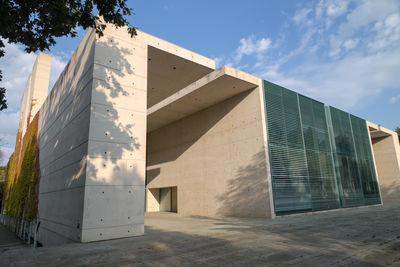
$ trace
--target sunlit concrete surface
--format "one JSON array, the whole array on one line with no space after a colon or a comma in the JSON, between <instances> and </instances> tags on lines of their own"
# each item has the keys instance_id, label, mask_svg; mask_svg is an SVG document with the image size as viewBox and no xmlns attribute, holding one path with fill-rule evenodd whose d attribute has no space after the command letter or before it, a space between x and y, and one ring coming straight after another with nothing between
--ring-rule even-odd
<instances>
[{"instance_id":1,"label":"sunlit concrete surface","mask_svg":"<svg viewBox=\"0 0 400 267\"><path fill-rule=\"evenodd\" d=\"M184 216L173 213L148 213L145 218L146 235L139 237L89 243L72 243L60 246L39 248L21 247L0 250L0 266L69 266L73 265L106 266L222 266L226 265L251 266L289 265L306 266L375 266L390 265L395 266L400 264L400 206L380 205L323 212L286 216L271 220L262 219L212 218L193 216Z\"/></svg>"},{"instance_id":2,"label":"sunlit concrete surface","mask_svg":"<svg viewBox=\"0 0 400 267\"><path fill-rule=\"evenodd\" d=\"M382 199L383 203L400 203L400 145L397 133L371 122L367 122L371 139L373 153L379 181Z\"/></svg>"},{"instance_id":3,"label":"sunlit concrete surface","mask_svg":"<svg viewBox=\"0 0 400 267\"><path fill-rule=\"evenodd\" d=\"M164 188L172 185L178 187L177 205L178 213L187 215L220 216L271 217L268 188L266 162L261 117L259 94L258 89L253 89L239 94L233 97L171 124L148 133L147 180L149 207L152 199L156 198L154 194L158 188Z\"/></svg>"},{"instance_id":4,"label":"sunlit concrete surface","mask_svg":"<svg viewBox=\"0 0 400 267\"><path fill-rule=\"evenodd\" d=\"M314 149L328 143L327 124L316 132L306 125L314 144L311 152L307 155L298 96L288 99L266 94L271 83L228 66L223 66L217 69L213 60L141 31L131 39L124 27L119 28L109 25L100 39L92 28L87 31L47 97L47 90L51 56L39 52L21 103L19 132L24 133L29 119L39 112L38 134L40 171L37 218L40 223L37 240L45 246L76 242L88 242L144 235L144 212L174 211L180 216L231 216L269 219L281 214L333 208L326 197L330 191L338 203L343 194L322 182L334 178L333 167L342 177L349 196L355 199L350 206L368 204L364 198L362 186L369 190L367 195L376 194L375 203L398 203L400 199L400 147L395 133L369 122L370 137L360 151L363 157L372 158L369 148L373 148L375 165L369 159L367 172L363 172L356 166L357 175L353 177L345 164L319 160ZM306 115L325 122L324 103L322 112L315 118L313 109L304 109ZM341 134L335 139L341 138L356 148L354 141ZM277 136L282 138L277 147L270 141ZM157 220L157 215L151 215L148 220ZM358 162L356 157L348 162ZM380 180L377 184L375 172Z\"/></svg>"},{"instance_id":5,"label":"sunlit concrete surface","mask_svg":"<svg viewBox=\"0 0 400 267\"><path fill-rule=\"evenodd\" d=\"M39 127L40 175L38 219L41 223L38 232L38 238L44 246L72 242L86 242L141 235L144 233L147 105L155 104L214 70L216 65L214 61L173 44L139 31L137 36L130 38L125 29L117 29L111 26L104 31L104 37L99 38L92 28L88 30L40 109ZM28 84L37 76L35 67ZM152 94L147 94L149 86Z\"/></svg>"},{"instance_id":6,"label":"sunlit concrete surface","mask_svg":"<svg viewBox=\"0 0 400 267\"><path fill-rule=\"evenodd\" d=\"M26 89L23 94L21 101L20 110L19 127L19 131L24 135L26 131L27 125L34 117L41 107L47 96L49 84L50 75L50 71L52 56L41 52L39 52L33 66L31 75L29 77L26 85Z\"/></svg>"}]
</instances>

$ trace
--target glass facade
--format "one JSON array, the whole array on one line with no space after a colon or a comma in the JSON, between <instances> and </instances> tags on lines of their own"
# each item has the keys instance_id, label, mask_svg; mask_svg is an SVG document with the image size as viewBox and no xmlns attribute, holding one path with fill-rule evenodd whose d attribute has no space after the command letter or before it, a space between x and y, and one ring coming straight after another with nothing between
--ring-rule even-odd
<instances>
[{"instance_id":1,"label":"glass facade","mask_svg":"<svg viewBox=\"0 0 400 267\"><path fill-rule=\"evenodd\" d=\"M327 113L330 114L331 141L334 148L335 161L342 205L344 207L348 207L375 204L380 204L380 197L373 160L371 147L367 128L365 120L359 118L332 107L327 107Z\"/></svg>"},{"instance_id":2,"label":"glass facade","mask_svg":"<svg viewBox=\"0 0 400 267\"><path fill-rule=\"evenodd\" d=\"M277 215L289 213L303 212L380 203L379 189L376 178L368 132L365 121L342 111L331 107L325 107L324 104L264 80L264 88L270 164L271 168L272 186L275 212Z\"/></svg>"},{"instance_id":3,"label":"glass facade","mask_svg":"<svg viewBox=\"0 0 400 267\"><path fill-rule=\"evenodd\" d=\"M322 210L336 208L340 207L340 201L339 203L337 184L336 180L331 147L324 104L301 95L299 95L299 102L302 119L303 134L305 142L305 149L307 158L308 176L312 197L312 210Z\"/></svg>"},{"instance_id":4,"label":"glass facade","mask_svg":"<svg viewBox=\"0 0 400 267\"><path fill-rule=\"evenodd\" d=\"M266 103L268 118L269 151L270 155L272 183L274 198L275 211L277 214L284 213L288 211L308 211L312 209L311 202L311 192L308 180L308 172L306 156L304 145L301 120L297 94L293 92L273 84L269 84L267 92Z\"/></svg>"}]
</instances>

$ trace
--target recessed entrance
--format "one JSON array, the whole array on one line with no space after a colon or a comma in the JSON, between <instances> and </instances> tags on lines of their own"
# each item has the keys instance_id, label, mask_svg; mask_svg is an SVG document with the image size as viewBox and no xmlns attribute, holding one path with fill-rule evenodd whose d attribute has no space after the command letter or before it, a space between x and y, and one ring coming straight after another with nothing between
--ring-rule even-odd
<instances>
[{"instance_id":1,"label":"recessed entrance","mask_svg":"<svg viewBox=\"0 0 400 267\"><path fill-rule=\"evenodd\" d=\"M154 188L148 189L146 202L147 206L146 211L149 212L173 212L177 213L177 187L175 186L176 187Z\"/></svg>"},{"instance_id":2,"label":"recessed entrance","mask_svg":"<svg viewBox=\"0 0 400 267\"><path fill-rule=\"evenodd\" d=\"M368 124L369 128L375 163L380 186L383 204L398 203L400 199L400 195L398 193L400 189L400 166L399 162L400 156L400 149L398 137L396 133L380 126L369 122Z\"/></svg>"}]
</instances>

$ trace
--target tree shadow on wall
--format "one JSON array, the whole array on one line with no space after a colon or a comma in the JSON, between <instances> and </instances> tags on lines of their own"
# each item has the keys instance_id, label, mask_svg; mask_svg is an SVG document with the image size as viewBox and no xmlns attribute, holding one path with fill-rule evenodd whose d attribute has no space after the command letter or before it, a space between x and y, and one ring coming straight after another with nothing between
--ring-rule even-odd
<instances>
[{"instance_id":1,"label":"tree shadow on wall","mask_svg":"<svg viewBox=\"0 0 400 267\"><path fill-rule=\"evenodd\" d=\"M123 48L118 40L112 37L104 36L97 41L96 46L94 75L92 97L91 134L93 141L92 146L96 146L97 142L103 142L104 150L90 149L88 155L90 159L88 171L88 177L96 183L135 185L143 185L140 167L134 163L134 159L145 160L145 145L146 135L145 131L146 119L146 101L145 92L141 93L144 99L136 100L139 91L135 86L134 74L135 68L127 58L135 53L133 48ZM132 106L135 102L139 104L140 100L144 101L143 106ZM112 164L112 170L108 165Z\"/></svg>"},{"instance_id":2,"label":"tree shadow on wall","mask_svg":"<svg viewBox=\"0 0 400 267\"><path fill-rule=\"evenodd\" d=\"M228 181L227 189L225 193L217 197L217 201L219 202L218 214L226 216L247 217L271 217L270 211L269 190L267 175L265 152L266 151L262 150L252 156L252 163L244 166L240 166L236 173L234 178Z\"/></svg>"},{"instance_id":3,"label":"tree shadow on wall","mask_svg":"<svg viewBox=\"0 0 400 267\"><path fill-rule=\"evenodd\" d=\"M137 88L133 85L134 67L127 57L134 55L134 49L126 48L114 38L106 35L95 41L92 33L86 35L60 76L43 107L45 113L41 120L41 173L40 189L43 200L42 204L51 206L42 206L43 216L51 216L51 219L61 219L66 225L76 228L76 220L81 220L79 213L82 209L83 187L89 185L119 185L140 186L143 192L144 180L144 170L145 150L142 154L145 144L146 102L140 107L132 106L136 101ZM44 194L61 191L75 200L67 203L53 194ZM70 210L78 211L71 215L67 214ZM143 211L142 205L138 205L137 209ZM78 195L74 192L74 188L80 191ZM145 96L145 90L140 94ZM139 197L143 194L138 191ZM113 194L117 196L122 194Z\"/></svg>"},{"instance_id":4,"label":"tree shadow on wall","mask_svg":"<svg viewBox=\"0 0 400 267\"><path fill-rule=\"evenodd\" d=\"M151 166L175 161L176 160L187 151L198 141L203 137L224 118L241 102L255 90L251 89L219 103L199 112L179 120L161 128L153 131L148 134L147 161L147 166L149 166L147 173L147 184L154 180L160 173L160 169L152 171ZM186 126L190 124L190 128Z\"/></svg>"}]
</instances>

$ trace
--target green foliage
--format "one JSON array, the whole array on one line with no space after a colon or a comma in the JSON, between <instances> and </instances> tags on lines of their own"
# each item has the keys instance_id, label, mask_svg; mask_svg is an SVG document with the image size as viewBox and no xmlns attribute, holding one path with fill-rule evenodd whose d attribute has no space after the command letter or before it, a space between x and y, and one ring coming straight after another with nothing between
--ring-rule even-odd
<instances>
[{"instance_id":1,"label":"green foliage","mask_svg":"<svg viewBox=\"0 0 400 267\"><path fill-rule=\"evenodd\" d=\"M396 127L395 130L395 131L398 135L399 141L400 143L400 127Z\"/></svg>"},{"instance_id":2,"label":"green foliage","mask_svg":"<svg viewBox=\"0 0 400 267\"><path fill-rule=\"evenodd\" d=\"M11 206L10 202L12 191L12 187L14 182L16 167L17 169L16 163L16 159L15 152L14 152L9 159L7 166L6 180L5 185L4 200L4 204L3 212L7 214L11 213L10 212ZM17 150L17 146L15 150L16 152Z\"/></svg>"},{"instance_id":3,"label":"green foliage","mask_svg":"<svg viewBox=\"0 0 400 267\"><path fill-rule=\"evenodd\" d=\"M6 178L6 167L4 166L0 166L0 211L3 209L1 209L4 197L5 188Z\"/></svg>"},{"instance_id":4,"label":"green foliage","mask_svg":"<svg viewBox=\"0 0 400 267\"><path fill-rule=\"evenodd\" d=\"M37 186L39 177L39 153L37 139L38 122L39 114L37 114L30 124L24 137L22 146L21 157L17 156L22 143L17 141L16 149L10 159L8 165L6 195L4 209L4 213L17 217L23 217L27 219L31 219L36 218L37 208L37 196L38 190Z\"/></svg>"},{"instance_id":5,"label":"green foliage","mask_svg":"<svg viewBox=\"0 0 400 267\"><path fill-rule=\"evenodd\" d=\"M132 36L136 34L135 28L130 26L125 17L131 15L132 9L127 7L126 0L66 0L48 1L26 0L22 1L12 0L0 1L0 37L7 39L11 43L20 43L24 45L27 52L33 52L47 50L56 43L55 38L65 36L75 37L77 34L76 28L81 27L85 29L92 26L101 37L106 27L106 23L111 23L118 27L127 25L129 34ZM5 98L5 88L0 88L0 110L7 108L7 104ZM4 43L0 38L0 57L4 56Z\"/></svg>"},{"instance_id":6,"label":"green foliage","mask_svg":"<svg viewBox=\"0 0 400 267\"><path fill-rule=\"evenodd\" d=\"M0 182L3 181L5 181L6 180L5 175L6 170L6 166L0 166Z\"/></svg>"},{"instance_id":7,"label":"green foliage","mask_svg":"<svg viewBox=\"0 0 400 267\"><path fill-rule=\"evenodd\" d=\"M7 108L7 102L5 96L6 91L4 87L0 87L0 111ZM0 69L0 83L2 80L2 72Z\"/></svg>"}]
</instances>

